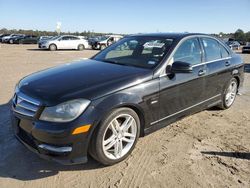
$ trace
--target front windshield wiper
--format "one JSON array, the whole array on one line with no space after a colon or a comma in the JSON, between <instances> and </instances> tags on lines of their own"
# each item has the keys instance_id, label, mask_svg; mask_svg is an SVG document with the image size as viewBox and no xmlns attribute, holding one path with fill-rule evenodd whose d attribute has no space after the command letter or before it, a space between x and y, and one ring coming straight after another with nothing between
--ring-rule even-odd
<instances>
[{"instance_id":1,"label":"front windshield wiper","mask_svg":"<svg viewBox=\"0 0 250 188\"><path fill-rule=\"evenodd\" d=\"M130 65L116 61L112 60L105 60L107 59L101 61L114 64L124 65L125 66L130 66Z\"/></svg>"},{"instance_id":2,"label":"front windshield wiper","mask_svg":"<svg viewBox=\"0 0 250 188\"><path fill-rule=\"evenodd\" d=\"M134 67L138 67L136 68L140 67L138 68L144 68L146 67L142 67L131 64L122 63L117 61L111 60L101 59L103 60L99 60L99 61L106 62L108 63L121 65L125 66L129 66L132 67L130 66Z\"/></svg>"}]
</instances>

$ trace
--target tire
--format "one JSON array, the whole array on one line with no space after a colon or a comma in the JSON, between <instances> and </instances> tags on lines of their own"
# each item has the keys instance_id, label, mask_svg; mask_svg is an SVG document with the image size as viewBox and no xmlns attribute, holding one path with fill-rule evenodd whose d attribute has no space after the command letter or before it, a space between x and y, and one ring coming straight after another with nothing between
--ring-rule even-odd
<instances>
[{"instance_id":1,"label":"tire","mask_svg":"<svg viewBox=\"0 0 250 188\"><path fill-rule=\"evenodd\" d=\"M104 50L106 47L107 46L103 44L100 46L100 50Z\"/></svg>"},{"instance_id":2,"label":"tire","mask_svg":"<svg viewBox=\"0 0 250 188\"><path fill-rule=\"evenodd\" d=\"M85 46L83 44L79 44L78 46L78 50L81 51L85 49Z\"/></svg>"},{"instance_id":3,"label":"tire","mask_svg":"<svg viewBox=\"0 0 250 188\"><path fill-rule=\"evenodd\" d=\"M12 39L8 42L11 44L13 44L13 40Z\"/></svg>"},{"instance_id":4,"label":"tire","mask_svg":"<svg viewBox=\"0 0 250 188\"><path fill-rule=\"evenodd\" d=\"M238 81L234 78L232 78L226 85L222 94L222 101L220 105L219 104L219 108L223 109L224 110L230 108L233 104L235 100L238 88ZM231 86L231 90L230 88Z\"/></svg>"},{"instance_id":5,"label":"tire","mask_svg":"<svg viewBox=\"0 0 250 188\"><path fill-rule=\"evenodd\" d=\"M56 51L57 50L57 46L54 44L50 44L49 46L49 50L52 51Z\"/></svg>"},{"instance_id":6,"label":"tire","mask_svg":"<svg viewBox=\"0 0 250 188\"><path fill-rule=\"evenodd\" d=\"M89 152L92 157L101 163L105 165L112 165L117 163L125 159L131 153L135 146L140 134L140 120L136 112L129 108L120 108L112 111L103 119L96 130L92 136L92 139L90 143ZM123 125L128 125L128 128Z\"/></svg>"}]
</instances>

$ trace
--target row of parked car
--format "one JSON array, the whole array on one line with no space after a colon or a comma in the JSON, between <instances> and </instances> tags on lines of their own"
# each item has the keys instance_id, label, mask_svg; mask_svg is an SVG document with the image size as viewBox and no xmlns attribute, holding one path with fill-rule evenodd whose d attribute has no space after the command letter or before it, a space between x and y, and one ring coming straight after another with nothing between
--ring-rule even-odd
<instances>
[{"instance_id":1,"label":"row of parked car","mask_svg":"<svg viewBox=\"0 0 250 188\"><path fill-rule=\"evenodd\" d=\"M242 53L249 52L250 50L249 51L250 47L250 43L248 42L246 42L242 43L244 42L240 42L233 40L228 41L224 42L233 50L240 50L242 46Z\"/></svg>"},{"instance_id":2,"label":"row of parked car","mask_svg":"<svg viewBox=\"0 0 250 188\"><path fill-rule=\"evenodd\" d=\"M39 39L39 37L32 35L16 34L3 34L1 35L0 36L0 42L4 43L15 44L37 44L37 43Z\"/></svg>"},{"instance_id":3,"label":"row of parked car","mask_svg":"<svg viewBox=\"0 0 250 188\"><path fill-rule=\"evenodd\" d=\"M82 36L67 35L53 36L44 36L38 37L33 35L13 34L4 34L0 35L0 42L4 43L15 44L38 44L38 47L42 49L48 49L52 51L59 49L73 49L82 50L88 48L96 49L97 50L101 50L114 43L121 39L124 36L118 35L107 35L96 37L90 38L86 38Z\"/></svg>"},{"instance_id":4,"label":"row of parked car","mask_svg":"<svg viewBox=\"0 0 250 188\"><path fill-rule=\"evenodd\" d=\"M245 45L241 45L240 42L236 41L226 41L228 42L224 42L233 50L240 50L241 46L243 46L242 49L242 53L249 53L250 51L250 42L245 43Z\"/></svg>"},{"instance_id":5,"label":"row of parked car","mask_svg":"<svg viewBox=\"0 0 250 188\"><path fill-rule=\"evenodd\" d=\"M38 37L33 35L15 34L3 34L1 35L0 36L0 42L4 43L17 44L38 44L38 47L42 49L48 49L52 51L54 51L60 49L68 49L83 50L87 48L95 49L97 50L101 50L123 38L123 36L119 35L107 35L90 38L88 38L81 36L68 35L52 36L42 36ZM241 44L237 41L227 41L226 44L233 50L240 50L241 46ZM250 43L247 43L246 45L242 47L242 53L246 53L250 52Z\"/></svg>"}]
</instances>

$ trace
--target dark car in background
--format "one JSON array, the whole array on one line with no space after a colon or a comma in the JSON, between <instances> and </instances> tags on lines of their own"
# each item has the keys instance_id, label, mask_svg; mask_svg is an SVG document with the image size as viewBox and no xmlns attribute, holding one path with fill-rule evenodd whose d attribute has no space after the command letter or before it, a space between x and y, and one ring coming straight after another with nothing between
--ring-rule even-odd
<instances>
[{"instance_id":1,"label":"dark car in background","mask_svg":"<svg viewBox=\"0 0 250 188\"><path fill-rule=\"evenodd\" d=\"M243 46L242 49L242 53L250 53L250 42L246 43L246 46Z\"/></svg>"},{"instance_id":2,"label":"dark car in background","mask_svg":"<svg viewBox=\"0 0 250 188\"><path fill-rule=\"evenodd\" d=\"M40 39L36 36L32 35L24 35L26 36L21 36L13 38L12 41L13 44L36 44L38 43L38 39Z\"/></svg>"},{"instance_id":3,"label":"dark car in background","mask_svg":"<svg viewBox=\"0 0 250 188\"><path fill-rule=\"evenodd\" d=\"M90 59L83 62L72 63L38 72L24 78L17 84L13 99L11 116L13 129L17 138L28 148L44 158L66 164L86 163L89 154L101 163L107 165L115 164L125 159L133 150L139 137L150 133L186 116L217 105L222 109L231 108L237 93L243 82L244 66L242 59L220 40L210 35L185 33L158 33L156 34L144 34L127 36L103 50Z\"/></svg>"}]
</instances>

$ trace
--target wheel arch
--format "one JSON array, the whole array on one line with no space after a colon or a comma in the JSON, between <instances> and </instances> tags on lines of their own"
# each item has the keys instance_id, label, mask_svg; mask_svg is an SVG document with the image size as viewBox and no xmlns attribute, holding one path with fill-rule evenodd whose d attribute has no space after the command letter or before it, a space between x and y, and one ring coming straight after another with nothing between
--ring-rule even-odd
<instances>
[{"instance_id":1,"label":"wheel arch","mask_svg":"<svg viewBox=\"0 0 250 188\"><path fill-rule=\"evenodd\" d=\"M143 110L137 105L128 103L127 105L126 103L124 104L119 105L116 107L112 109L123 108L129 108L133 110L138 115L140 122L140 137L144 136L145 134L144 135L145 120Z\"/></svg>"},{"instance_id":2,"label":"wheel arch","mask_svg":"<svg viewBox=\"0 0 250 188\"><path fill-rule=\"evenodd\" d=\"M88 151L90 147L91 141L96 133L96 130L97 132L100 125L100 124L105 117L110 114L110 112L116 109L121 108L129 108L133 110L138 115L140 122L140 133L139 137L143 137L145 135L144 130L145 124L145 120L143 111L138 105L129 103L125 103L121 104L114 106L109 109L104 113L101 116L98 120L97 122L96 120L94 127L93 125L93 129L91 129L88 136L87 147L87 151Z\"/></svg>"},{"instance_id":3,"label":"wheel arch","mask_svg":"<svg viewBox=\"0 0 250 188\"><path fill-rule=\"evenodd\" d=\"M237 85L238 83L237 87L239 88L240 84L240 80L239 76L234 76L234 77L237 81Z\"/></svg>"},{"instance_id":4,"label":"wheel arch","mask_svg":"<svg viewBox=\"0 0 250 188\"><path fill-rule=\"evenodd\" d=\"M93 132L95 132L95 130L97 130L102 120L110 114L110 112L116 109L123 108L129 108L133 110L138 116L140 120L140 137L146 135L144 134L145 120L143 111L138 105L131 103L124 103L116 105L115 105L108 109L104 112L102 114L99 119L95 122L95 127L94 125L93 129L90 134L91 134L90 137L92 136Z\"/></svg>"}]
</instances>

